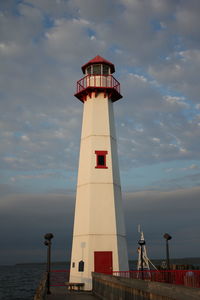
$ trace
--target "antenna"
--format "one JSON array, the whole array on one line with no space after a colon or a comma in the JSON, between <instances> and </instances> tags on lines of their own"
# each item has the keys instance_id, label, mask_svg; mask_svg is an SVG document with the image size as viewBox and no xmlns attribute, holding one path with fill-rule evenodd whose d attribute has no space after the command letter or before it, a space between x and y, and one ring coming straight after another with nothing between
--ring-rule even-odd
<instances>
[{"instance_id":1,"label":"antenna","mask_svg":"<svg viewBox=\"0 0 200 300\"><path fill-rule=\"evenodd\" d=\"M137 270L141 270L142 269L146 270L150 270L150 268L149 264L150 264L154 267L153 268L157 270L157 269L153 263L150 260L147 255L146 242L145 244L144 234L142 230L141 231L141 226L139 223L138 228L138 233L140 233L140 241L143 241L143 245L141 245L138 249L138 257ZM141 258L142 256L142 260ZM142 261L143 259L143 263Z\"/></svg>"}]
</instances>

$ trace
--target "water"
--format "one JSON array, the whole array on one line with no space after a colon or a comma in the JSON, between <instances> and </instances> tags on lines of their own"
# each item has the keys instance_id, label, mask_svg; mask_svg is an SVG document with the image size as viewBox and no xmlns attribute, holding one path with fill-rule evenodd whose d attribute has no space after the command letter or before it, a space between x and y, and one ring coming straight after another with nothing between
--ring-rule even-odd
<instances>
[{"instance_id":1,"label":"water","mask_svg":"<svg viewBox=\"0 0 200 300\"><path fill-rule=\"evenodd\" d=\"M0 300L28 300L33 299L36 289L43 274L45 270L45 265L35 264L37 265L26 265L4 266L0 266Z\"/></svg>"},{"instance_id":2,"label":"water","mask_svg":"<svg viewBox=\"0 0 200 300\"><path fill-rule=\"evenodd\" d=\"M46 264L20 264L22 265L6 266L0 266L0 300L32 300L42 276L46 269ZM66 264L56 264L52 266L52 269L66 269Z\"/></svg>"}]
</instances>

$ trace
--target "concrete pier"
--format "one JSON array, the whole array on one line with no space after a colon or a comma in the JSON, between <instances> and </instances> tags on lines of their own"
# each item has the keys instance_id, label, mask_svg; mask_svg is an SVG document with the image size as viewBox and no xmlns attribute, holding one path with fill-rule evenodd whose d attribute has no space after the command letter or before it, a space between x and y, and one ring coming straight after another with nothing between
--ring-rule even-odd
<instances>
[{"instance_id":1,"label":"concrete pier","mask_svg":"<svg viewBox=\"0 0 200 300\"><path fill-rule=\"evenodd\" d=\"M193 277L188 280L187 276L184 277L185 281L180 284L180 277L179 282L172 284L165 281L157 281L143 280L135 278L124 277L108 275L97 273L92 273L93 283L93 287L92 291L76 291L78 290L68 291L67 286L51 287L50 286L51 294L47 296L47 292L45 278L42 280L35 294L34 300L63 300L67 299L72 300L93 300L97 299L108 300L156 300L200 300L200 282L199 271L196 271ZM194 270L189 272L194 274Z\"/></svg>"}]
</instances>

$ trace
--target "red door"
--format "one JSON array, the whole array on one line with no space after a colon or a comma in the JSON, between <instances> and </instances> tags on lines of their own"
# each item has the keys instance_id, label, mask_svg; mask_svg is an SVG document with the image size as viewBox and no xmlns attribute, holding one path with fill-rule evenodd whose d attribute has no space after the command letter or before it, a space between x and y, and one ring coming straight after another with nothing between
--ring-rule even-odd
<instances>
[{"instance_id":1,"label":"red door","mask_svg":"<svg viewBox=\"0 0 200 300\"><path fill-rule=\"evenodd\" d=\"M112 258L112 252L110 251L95 251L94 254L94 272L100 273L111 274L112 274L113 265Z\"/></svg>"}]
</instances>

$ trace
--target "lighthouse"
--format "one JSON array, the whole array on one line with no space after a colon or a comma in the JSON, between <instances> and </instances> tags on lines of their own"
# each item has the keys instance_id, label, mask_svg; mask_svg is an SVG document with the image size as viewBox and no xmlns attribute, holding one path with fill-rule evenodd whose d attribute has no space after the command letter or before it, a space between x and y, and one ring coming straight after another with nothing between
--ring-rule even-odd
<instances>
[{"instance_id":1,"label":"lighthouse","mask_svg":"<svg viewBox=\"0 0 200 300\"><path fill-rule=\"evenodd\" d=\"M128 260L125 229L123 211L117 149L113 108L113 103L122 98L120 91L120 84L112 75L115 71L115 65L100 56L97 56L82 66L84 77L77 82L77 90L75 95L83 104L83 113L82 128L76 196L73 236L70 272L70 282L80 283L84 283L84 290L92 290L92 272L112 274L112 271L123 271L128 270Z\"/></svg>"}]
</instances>

